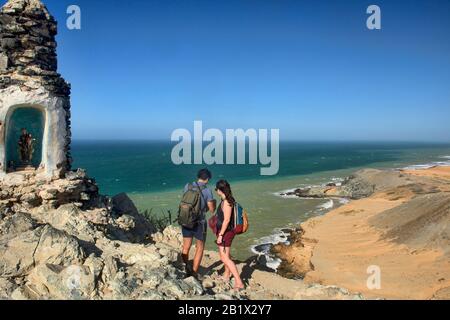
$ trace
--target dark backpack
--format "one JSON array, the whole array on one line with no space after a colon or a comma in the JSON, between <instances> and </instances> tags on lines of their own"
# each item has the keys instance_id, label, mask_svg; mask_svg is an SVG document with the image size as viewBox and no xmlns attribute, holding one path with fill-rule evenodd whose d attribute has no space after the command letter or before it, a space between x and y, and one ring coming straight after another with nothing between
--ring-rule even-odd
<instances>
[{"instance_id":1,"label":"dark backpack","mask_svg":"<svg viewBox=\"0 0 450 320\"><path fill-rule=\"evenodd\" d=\"M199 221L202 214L202 206L201 199L204 197L202 192L207 186L201 186L196 183L195 187L191 184L188 185L188 189L183 195L179 206L178 215L178 223L182 226L191 229L193 229ZM206 206L206 200L205 203Z\"/></svg>"}]
</instances>

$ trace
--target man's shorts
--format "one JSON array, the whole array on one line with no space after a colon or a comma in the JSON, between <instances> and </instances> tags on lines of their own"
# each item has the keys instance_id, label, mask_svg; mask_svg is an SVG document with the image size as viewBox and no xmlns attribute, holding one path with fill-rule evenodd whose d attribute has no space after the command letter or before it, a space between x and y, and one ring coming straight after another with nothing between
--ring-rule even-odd
<instances>
[{"instance_id":1,"label":"man's shorts","mask_svg":"<svg viewBox=\"0 0 450 320\"><path fill-rule=\"evenodd\" d=\"M182 232L183 238L194 238L197 240L205 242L206 241L207 229L207 225L206 221L202 221L197 223L197 224L193 229L189 229L185 227L182 227Z\"/></svg>"}]
</instances>

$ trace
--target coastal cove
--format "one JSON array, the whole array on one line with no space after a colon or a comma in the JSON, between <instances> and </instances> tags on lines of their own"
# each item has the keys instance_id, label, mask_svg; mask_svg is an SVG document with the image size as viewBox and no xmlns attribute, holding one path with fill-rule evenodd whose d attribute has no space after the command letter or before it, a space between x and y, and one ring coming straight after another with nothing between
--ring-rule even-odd
<instances>
[{"instance_id":1,"label":"coastal cove","mask_svg":"<svg viewBox=\"0 0 450 320\"><path fill-rule=\"evenodd\" d=\"M341 205L340 200L306 199L279 196L279 192L303 186L320 185L345 178L356 170L364 168L395 168L449 161L444 157L450 155L450 145L355 143L292 143L280 144L280 173L277 177L269 178L259 176L259 168L250 166L209 166L214 173L213 182L221 178L229 179L239 202L247 208L251 215L251 227L248 233L239 237L232 255L241 260L245 260L256 253L252 250L255 246L285 240L281 230L287 227L294 228L311 217L323 215L334 207ZM192 180L196 170L203 166L176 166L170 163L170 144L161 142L88 142L74 141L73 151L76 166L86 168L89 174L95 177L103 193L112 194L127 192L141 212L152 208L155 214L166 213L169 209L174 217L184 184ZM207 242L207 249L215 249L211 235Z\"/></svg>"},{"instance_id":2,"label":"coastal cove","mask_svg":"<svg viewBox=\"0 0 450 320\"><path fill-rule=\"evenodd\" d=\"M298 189L294 192L298 197L311 196L328 198L338 195L348 194L352 200L346 204L329 212L324 216L312 218L301 224L298 230L291 233L291 242L287 245L281 244L274 247L273 251L283 261L279 269L280 273L286 276L295 276L310 284L338 285L351 291L362 293L365 298L447 300L450 296L450 166L435 166L426 168L388 170L366 169L358 171L340 185L335 185L306 189Z\"/></svg>"}]
</instances>

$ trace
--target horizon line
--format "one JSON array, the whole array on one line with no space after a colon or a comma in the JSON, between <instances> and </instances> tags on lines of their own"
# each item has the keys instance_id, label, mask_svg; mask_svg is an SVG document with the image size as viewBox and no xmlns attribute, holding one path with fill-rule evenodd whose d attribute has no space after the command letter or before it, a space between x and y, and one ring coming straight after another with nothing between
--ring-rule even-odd
<instances>
[{"instance_id":1,"label":"horizon line","mask_svg":"<svg viewBox=\"0 0 450 320\"><path fill-rule=\"evenodd\" d=\"M450 140L446 141L414 140L374 140L342 139L337 140L329 139L330 140L322 139L309 139L305 140L299 139L281 139L280 143L294 142L295 143L388 143L392 144L397 143L401 143L432 144L445 144L450 145ZM150 139L128 138L100 138L96 139L88 138L73 138L71 142L156 142L171 143L175 144L177 142L171 141L168 139ZM205 142L206 145L208 142Z\"/></svg>"}]
</instances>

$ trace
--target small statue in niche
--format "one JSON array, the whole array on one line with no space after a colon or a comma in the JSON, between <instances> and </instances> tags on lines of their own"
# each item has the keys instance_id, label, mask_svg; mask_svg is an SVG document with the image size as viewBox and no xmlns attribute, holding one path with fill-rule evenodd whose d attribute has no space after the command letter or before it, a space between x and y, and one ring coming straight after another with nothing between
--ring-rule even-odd
<instances>
[{"instance_id":1,"label":"small statue in niche","mask_svg":"<svg viewBox=\"0 0 450 320\"><path fill-rule=\"evenodd\" d=\"M14 172L16 170L14 161L13 160L9 160L11 161L8 161L7 167L7 171L8 173L10 172Z\"/></svg>"},{"instance_id":2,"label":"small statue in niche","mask_svg":"<svg viewBox=\"0 0 450 320\"><path fill-rule=\"evenodd\" d=\"M22 128L21 131L21 135L18 142L19 150L19 155L23 166L27 166L31 165L32 159L34 152L34 146L36 141L30 133L24 128Z\"/></svg>"}]
</instances>

